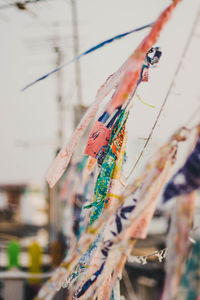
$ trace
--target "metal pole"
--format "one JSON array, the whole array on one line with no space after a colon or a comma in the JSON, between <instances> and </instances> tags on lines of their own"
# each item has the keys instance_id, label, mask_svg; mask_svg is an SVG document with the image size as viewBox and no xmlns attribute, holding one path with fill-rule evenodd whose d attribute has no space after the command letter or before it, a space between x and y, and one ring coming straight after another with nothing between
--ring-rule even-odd
<instances>
[{"instance_id":1,"label":"metal pole","mask_svg":"<svg viewBox=\"0 0 200 300\"><path fill-rule=\"evenodd\" d=\"M49 189L49 214L50 236L50 243L51 243L56 240L59 232L60 232L61 228L61 211L59 199L58 200L59 194L59 184L57 184L53 189ZM61 69L57 74L57 93L56 97L57 107L57 144L56 148L55 155L59 152L63 144L64 135L63 131L64 127L64 120L63 97L63 73ZM59 45L60 43L59 36L57 32L54 39L54 41L53 48L55 52L56 56L56 67L60 66L62 64L63 56L62 52Z\"/></svg>"},{"instance_id":2,"label":"metal pole","mask_svg":"<svg viewBox=\"0 0 200 300\"><path fill-rule=\"evenodd\" d=\"M78 26L77 15L77 11L76 0L71 0L72 19L73 40L74 54L74 56L77 56L79 53L79 39ZM81 106L83 105L82 92L81 71L80 61L78 60L76 60L75 65L75 78L77 93L76 93L79 106Z\"/></svg>"},{"instance_id":3,"label":"metal pole","mask_svg":"<svg viewBox=\"0 0 200 300\"><path fill-rule=\"evenodd\" d=\"M57 107L58 111L57 124L58 127L57 132L58 145L56 151L57 152L60 150L63 145L63 130L64 126L63 109L63 98L62 94L63 80L63 73L61 69L58 73L57 71ZM59 46L58 45L58 40L57 42L56 40L57 44L55 44L54 49L57 55L56 64L58 66L60 66L62 62L63 58L62 52Z\"/></svg>"}]
</instances>

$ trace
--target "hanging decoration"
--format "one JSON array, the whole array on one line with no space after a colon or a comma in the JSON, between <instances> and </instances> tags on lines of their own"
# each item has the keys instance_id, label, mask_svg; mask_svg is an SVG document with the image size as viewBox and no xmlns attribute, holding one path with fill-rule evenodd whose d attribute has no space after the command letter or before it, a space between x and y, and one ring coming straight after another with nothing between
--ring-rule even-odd
<instances>
[{"instance_id":1,"label":"hanging decoration","mask_svg":"<svg viewBox=\"0 0 200 300\"><path fill-rule=\"evenodd\" d=\"M123 166L125 162L127 137L126 125L133 100L138 84L143 81L148 81L150 66L158 63L162 53L159 47L153 47L162 29L180 0L177 0L167 7L156 21L152 24L150 32L117 72L110 76L98 92L95 100L71 137L69 142L60 152L47 173L48 184L53 187L63 174L85 130L90 122L95 116L103 99L112 91L115 91L99 116L90 134L85 150L85 155L78 168L74 168L73 177L69 178L64 190L70 192L66 199L71 203L71 212L77 205L74 222L76 228L72 227L73 233L69 251L63 262L50 279L44 284L39 293L37 299L52 299L61 287L67 288L74 299L117 300L120 296L118 279L121 275L126 261L145 264L153 257L160 262L167 256L171 264L168 264L166 284L162 300L167 300L179 293L184 279L184 271L187 265L187 258L190 252L191 240L190 234L193 226L194 198L200 182L199 177L200 164L199 159L200 142L199 135L199 125L191 129L181 128L160 148L146 166L141 175L128 185L125 179ZM185 164L172 178L167 185L163 194L164 202L173 197L178 196L176 209L170 236L170 242L166 248L145 256L132 256L132 249L138 239L145 239L159 199L166 183L172 174L177 152L181 142L188 141L191 132L195 133L191 144L196 144L195 149L189 154ZM72 189L72 181L76 182Z\"/></svg>"},{"instance_id":2,"label":"hanging decoration","mask_svg":"<svg viewBox=\"0 0 200 300\"><path fill-rule=\"evenodd\" d=\"M168 239L168 256L167 261L165 285L163 297L162 300L168 300L173 299L177 297L178 291L180 285L181 277L184 275L186 259L189 253L189 248L191 244L190 237L190 233L193 225L194 211L195 200L196 196L196 192L192 193L187 195L177 197L176 209L173 213L170 233Z\"/></svg>"},{"instance_id":3,"label":"hanging decoration","mask_svg":"<svg viewBox=\"0 0 200 300\"><path fill-rule=\"evenodd\" d=\"M113 271L110 268L110 264L116 265L116 257L120 257L120 253L129 249L128 245L131 239L141 238L145 238L146 236L149 224L155 209L155 205L161 190L166 181L166 177L169 172L171 166L173 165L177 146L175 142L177 137L176 135L172 137L171 141L161 148L159 155L152 164L150 168L148 163L146 170L148 174L145 183L143 183L138 193L139 200L127 198L122 206L118 209L113 217L111 217L106 226L101 241L102 245L94 256L94 263L91 263L91 267L94 272L91 274L90 266L87 270L90 276L85 275L84 278L90 277L84 281L75 293L76 298L84 297L88 297L92 294L94 290L98 290L104 280L108 270ZM95 278L96 279L91 281L91 278ZM95 271L93 270L95 265Z\"/></svg>"},{"instance_id":4,"label":"hanging decoration","mask_svg":"<svg viewBox=\"0 0 200 300\"><path fill-rule=\"evenodd\" d=\"M150 23L141 27L131 30L121 34L117 35L98 44L90 48L84 52L78 55L71 60L58 67L44 75L40 77L34 81L25 86L25 87L21 90L24 91L38 82L39 82L45 79L51 75L57 72L67 66L73 63L78 60L84 56L93 52L103 47L104 46L113 42L129 35L136 32L143 30L152 26L153 24L154 23Z\"/></svg>"},{"instance_id":5,"label":"hanging decoration","mask_svg":"<svg viewBox=\"0 0 200 300\"><path fill-rule=\"evenodd\" d=\"M50 167L46 177L50 187L53 187L63 174L68 165L72 155L76 148L81 138L90 122L94 117L98 109L101 102L108 94L111 90L116 89L111 99L106 108L106 112L110 115L118 108L126 102L129 98L135 92L137 85L146 56L148 52L153 46L157 40L160 33L165 24L169 19L173 11L180 0L174 1L170 6L166 8L157 20L153 25L151 31L128 59L117 72L110 76L105 83L100 89L97 94L96 99L92 106L88 110L80 122L74 133L72 135L67 146L63 147ZM159 56L159 49L158 49L156 61Z\"/></svg>"},{"instance_id":6,"label":"hanging decoration","mask_svg":"<svg viewBox=\"0 0 200 300\"><path fill-rule=\"evenodd\" d=\"M184 165L172 178L166 187L166 188L163 195L163 201L165 202L174 197L186 194L188 194L200 187L200 137L197 142L194 150L189 157Z\"/></svg>"},{"instance_id":7,"label":"hanging decoration","mask_svg":"<svg viewBox=\"0 0 200 300\"><path fill-rule=\"evenodd\" d=\"M111 177L115 164L116 159L119 157L123 143L124 138L126 133L125 132L125 125L128 115L125 110L124 110L114 128L111 136L110 141L111 141L108 147L108 150L106 154L105 159L102 159L103 163L102 164L101 170L97 179L96 185L95 188L95 198L93 203L88 206L87 207L87 208L92 207L94 207L93 211L92 211L90 223L91 224L98 218L101 213L103 209L107 194Z\"/></svg>"},{"instance_id":8,"label":"hanging decoration","mask_svg":"<svg viewBox=\"0 0 200 300\"><path fill-rule=\"evenodd\" d=\"M103 112L103 113L95 123L93 128L90 134L85 151L85 154L89 155L94 158L98 158L101 154L101 153L106 151L106 148L109 142L109 141L114 124L118 117L121 113L122 109L122 106L117 107L111 115L106 111ZM145 60L142 67L140 76L138 80L137 87L138 87L141 82L144 81L148 81L148 76L149 68L158 64L162 54L161 49L158 47L153 47L147 52ZM135 90L131 95L130 100L127 102L129 103L133 97L134 93L135 95ZM128 106L127 104L126 107Z\"/></svg>"}]
</instances>

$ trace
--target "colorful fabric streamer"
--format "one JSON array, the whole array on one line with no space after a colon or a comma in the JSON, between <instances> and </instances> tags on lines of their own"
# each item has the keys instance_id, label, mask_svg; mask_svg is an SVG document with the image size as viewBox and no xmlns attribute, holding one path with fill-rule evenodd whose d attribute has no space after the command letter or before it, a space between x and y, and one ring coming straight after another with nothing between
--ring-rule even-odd
<instances>
[{"instance_id":1,"label":"colorful fabric streamer","mask_svg":"<svg viewBox=\"0 0 200 300\"><path fill-rule=\"evenodd\" d=\"M79 278L79 280L82 273L83 273L85 269L87 269L93 255L94 255L95 251L98 246L99 242L100 242L101 234L99 234L97 238L94 242L90 247L86 253L84 253L78 263L74 268L70 274L70 276L66 277L66 278L62 285L64 288L68 288L70 285L71 284Z\"/></svg>"},{"instance_id":2,"label":"colorful fabric streamer","mask_svg":"<svg viewBox=\"0 0 200 300\"><path fill-rule=\"evenodd\" d=\"M168 249L168 255L167 260L166 273L165 286L163 295L162 300L166 300L177 299L178 292L180 285L182 275L183 276L185 269L186 259L189 253L189 247L191 243L189 239L193 223L194 213L194 208L196 195L196 191L188 195L179 196L176 203L176 208L174 214L172 215L172 219L170 233L168 237L167 245Z\"/></svg>"},{"instance_id":3,"label":"colorful fabric streamer","mask_svg":"<svg viewBox=\"0 0 200 300\"><path fill-rule=\"evenodd\" d=\"M135 32L137 32L150 27L154 24L152 23L140 27L121 34L117 35L98 44L73 58L73 59L58 67L44 75L32 82L25 86L22 90L23 91L24 91L38 82L43 80L65 67L69 65L84 56L101 48L104 46L113 42L129 35Z\"/></svg>"},{"instance_id":4,"label":"colorful fabric streamer","mask_svg":"<svg viewBox=\"0 0 200 300\"><path fill-rule=\"evenodd\" d=\"M95 198L93 203L86 207L87 208L93 207L92 213L91 214L90 225L99 217L103 209L105 203L106 197L108 190L111 177L115 164L116 160L119 156L125 135L125 124L127 120L128 116L128 114L124 109L114 127L111 135L110 142L108 146L108 150L106 156L104 160L98 177L97 180L95 188Z\"/></svg>"},{"instance_id":5,"label":"colorful fabric streamer","mask_svg":"<svg viewBox=\"0 0 200 300\"><path fill-rule=\"evenodd\" d=\"M85 154L86 154L94 158L98 158L99 151L100 152L106 152L106 149L110 139L112 131L115 121L120 113L121 113L121 109L117 109L111 116L107 115L106 119L104 114L96 121L92 130L89 136L86 148L85 149Z\"/></svg>"},{"instance_id":6,"label":"colorful fabric streamer","mask_svg":"<svg viewBox=\"0 0 200 300\"><path fill-rule=\"evenodd\" d=\"M110 182L107 193L106 198L104 205L104 210L111 209L113 210L116 204L116 199L119 199L121 194L122 190L124 187L121 182L122 172L123 165L124 161L126 147L127 141L127 134L125 134L125 136L123 140L123 144L121 150L121 151L115 163L115 165L112 173Z\"/></svg>"},{"instance_id":7,"label":"colorful fabric streamer","mask_svg":"<svg viewBox=\"0 0 200 300\"><path fill-rule=\"evenodd\" d=\"M122 108L121 106L117 108L116 108L114 112L110 115L107 111L104 111L102 115L100 117L95 123L93 128L89 136L89 137L85 151L85 154L89 155L94 158L97 158L103 154L101 153L105 153L111 134L113 126L119 114L121 113ZM162 53L159 47L154 47L149 50L146 55L145 60L143 64L137 84L137 85L136 89L142 81L148 81L148 71L150 67L158 63L162 54ZM136 90L129 97L126 107L128 107L129 102L130 102L134 95ZM148 56L151 54L152 57Z\"/></svg>"},{"instance_id":8,"label":"colorful fabric streamer","mask_svg":"<svg viewBox=\"0 0 200 300\"><path fill-rule=\"evenodd\" d=\"M102 122L98 121L96 121L94 127L91 132L89 137L87 145L85 150L85 154L89 155L95 159L99 152L106 148L109 142L112 130L112 128L109 128L105 126Z\"/></svg>"},{"instance_id":9,"label":"colorful fabric streamer","mask_svg":"<svg viewBox=\"0 0 200 300\"><path fill-rule=\"evenodd\" d=\"M165 9L156 22L154 23L150 32L142 42L136 49L132 55L129 66L126 71L122 80L117 88L115 93L107 107L106 111L110 114L118 107L124 103L128 98L129 95L133 93L136 88L138 80L140 76L141 71L144 60L145 60L146 54L156 41L162 29L165 24L169 19L173 11L176 6L180 1L180 0L173 2L169 7Z\"/></svg>"},{"instance_id":10,"label":"colorful fabric streamer","mask_svg":"<svg viewBox=\"0 0 200 300\"><path fill-rule=\"evenodd\" d=\"M167 22L176 6L181 0L176 0L167 8L163 12L155 23L154 23L150 32L143 41L137 48L131 56L129 57L118 71L108 78L104 85L100 89L97 94L95 101L86 113L73 134L72 135L69 141L69 144L63 147L50 167L47 173L46 178L51 188L53 187L63 174L70 160L72 155L76 148L78 144L80 139L84 133L90 122L94 117L102 100L107 96L110 91L117 87L117 89L107 107L106 111L107 111L110 116L114 110L121 105L126 102L128 98L134 91L136 87L141 71L142 66L145 59L146 54L156 41L165 23Z\"/></svg>"},{"instance_id":11,"label":"colorful fabric streamer","mask_svg":"<svg viewBox=\"0 0 200 300\"><path fill-rule=\"evenodd\" d=\"M171 198L186 194L188 194L197 189L200 187L200 137L197 142L196 146L194 150L191 154L182 168L175 174L167 185L165 190L163 194L163 202L167 202Z\"/></svg>"}]
</instances>

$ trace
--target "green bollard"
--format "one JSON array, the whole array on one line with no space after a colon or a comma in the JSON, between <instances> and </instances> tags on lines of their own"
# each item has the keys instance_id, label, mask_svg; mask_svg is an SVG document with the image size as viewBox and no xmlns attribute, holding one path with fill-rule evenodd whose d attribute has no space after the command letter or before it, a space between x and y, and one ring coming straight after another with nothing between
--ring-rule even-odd
<instances>
[{"instance_id":1,"label":"green bollard","mask_svg":"<svg viewBox=\"0 0 200 300\"><path fill-rule=\"evenodd\" d=\"M8 243L7 251L8 265L8 269L10 269L14 267L17 268L19 268L19 257L21 250L20 244L15 240L13 240Z\"/></svg>"}]
</instances>

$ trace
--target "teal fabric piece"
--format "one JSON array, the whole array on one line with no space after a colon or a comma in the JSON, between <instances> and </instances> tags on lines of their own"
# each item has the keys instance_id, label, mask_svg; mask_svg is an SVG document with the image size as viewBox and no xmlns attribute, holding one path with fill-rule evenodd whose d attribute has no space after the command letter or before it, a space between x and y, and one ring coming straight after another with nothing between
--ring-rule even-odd
<instances>
[{"instance_id":1,"label":"teal fabric piece","mask_svg":"<svg viewBox=\"0 0 200 300\"><path fill-rule=\"evenodd\" d=\"M120 151L120 149L121 145L118 140L120 135L124 134L122 132L128 117L128 113L124 109L116 122L112 131L108 146L106 155L96 182L95 190L94 191L95 195L95 199L93 203L92 202L89 206L85 207L88 208L92 207L92 210L90 220L90 225L92 225L94 221L98 219L103 209L111 178L112 173L115 166L116 158L117 158L116 153ZM113 152L113 146L116 151Z\"/></svg>"},{"instance_id":2,"label":"teal fabric piece","mask_svg":"<svg viewBox=\"0 0 200 300\"><path fill-rule=\"evenodd\" d=\"M200 297L200 241L196 241L196 242L193 246L192 252L190 257L189 258L187 263L185 272L181 280L181 288L182 298L186 300L196 300L199 295Z\"/></svg>"},{"instance_id":3,"label":"teal fabric piece","mask_svg":"<svg viewBox=\"0 0 200 300\"><path fill-rule=\"evenodd\" d=\"M109 185L112 172L114 168L116 156L112 153L109 153L106 157L102 166L95 188L95 202L93 202L93 207L90 219L90 225L99 217L103 209Z\"/></svg>"},{"instance_id":4,"label":"teal fabric piece","mask_svg":"<svg viewBox=\"0 0 200 300\"><path fill-rule=\"evenodd\" d=\"M81 173L83 170L86 164L88 157L88 155L84 155L81 161L80 162L77 166L77 171Z\"/></svg>"},{"instance_id":5,"label":"teal fabric piece","mask_svg":"<svg viewBox=\"0 0 200 300\"><path fill-rule=\"evenodd\" d=\"M114 295L114 291L112 289L112 292L110 300L115 300Z\"/></svg>"}]
</instances>

